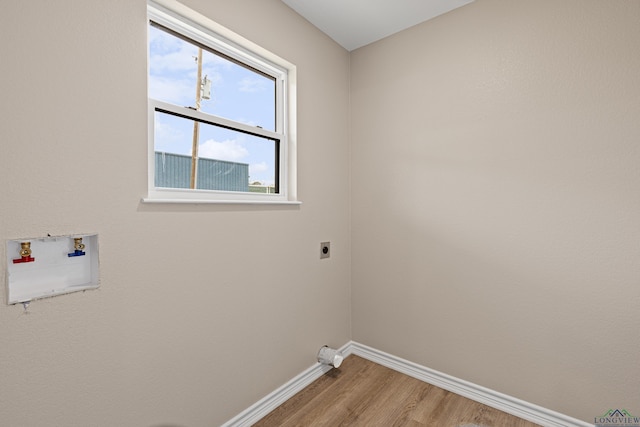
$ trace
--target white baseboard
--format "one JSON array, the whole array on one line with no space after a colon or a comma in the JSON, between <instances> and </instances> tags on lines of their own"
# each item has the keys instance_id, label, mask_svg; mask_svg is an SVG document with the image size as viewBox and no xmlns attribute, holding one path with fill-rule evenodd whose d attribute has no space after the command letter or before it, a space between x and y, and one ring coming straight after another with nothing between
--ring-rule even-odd
<instances>
[{"instance_id":1,"label":"white baseboard","mask_svg":"<svg viewBox=\"0 0 640 427\"><path fill-rule=\"evenodd\" d=\"M244 411L222 425L221 427L249 427L264 417L276 408L319 378L333 368L327 365L317 363L312 366L259 401ZM350 348L351 342L339 349L345 357L351 353Z\"/></svg>"},{"instance_id":2,"label":"white baseboard","mask_svg":"<svg viewBox=\"0 0 640 427\"><path fill-rule=\"evenodd\" d=\"M502 411L545 427L593 427L593 425L585 422L495 391L454 377L355 342L348 343L351 353L417 379Z\"/></svg>"},{"instance_id":3,"label":"white baseboard","mask_svg":"<svg viewBox=\"0 0 640 427\"><path fill-rule=\"evenodd\" d=\"M593 427L593 425L518 399L457 378L358 343L351 341L339 349L345 357L353 354L417 379L502 411L545 427ZM331 367L317 363L312 366L223 425L222 427L248 427L252 425L331 369Z\"/></svg>"}]
</instances>

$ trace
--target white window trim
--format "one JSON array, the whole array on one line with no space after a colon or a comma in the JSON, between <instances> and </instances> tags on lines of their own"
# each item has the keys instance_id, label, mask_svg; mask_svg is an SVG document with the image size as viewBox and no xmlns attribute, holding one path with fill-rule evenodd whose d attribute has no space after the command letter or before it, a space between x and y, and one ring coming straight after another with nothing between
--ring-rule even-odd
<instances>
[{"instance_id":1,"label":"white window trim","mask_svg":"<svg viewBox=\"0 0 640 427\"><path fill-rule=\"evenodd\" d=\"M280 194L271 194L191 189L155 188L154 133L155 108L180 114L185 112L186 108L148 98L148 195L141 200L146 203L201 203L264 204L301 204L297 199L296 170L296 67L292 64L229 30L200 14L173 0L148 0L148 19L174 30L196 41L208 45L225 54L238 59L247 64L276 78L276 84L280 86L276 91L276 132L241 124L214 115L215 122L221 124L232 124L232 127L261 136L280 140L279 160L280 168L279 184ZM189 110L189 116L211 121L211 115Z\"/></svg>"}]
</instances>

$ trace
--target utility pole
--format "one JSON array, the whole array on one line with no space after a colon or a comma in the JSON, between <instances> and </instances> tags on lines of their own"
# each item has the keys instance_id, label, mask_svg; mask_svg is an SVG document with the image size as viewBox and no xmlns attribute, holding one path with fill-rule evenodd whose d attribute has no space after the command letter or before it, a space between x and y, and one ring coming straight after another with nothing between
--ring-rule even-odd
<instances>
[{"instance_id":1,"label":"utility pole","mask_svg":"<svg viewBox=\"0 0 640 427\"><path fill-rule=\"evenodd\" d=\"M198 159L199 131L199 122L195 119L194 121L192 151L191 171L190 182L190 188L195 190L196 186L197 167ZM202 48L198 48L198 55L196 60L197 64L196 94L196 103L195 107L196 111L199 111L201 107L202 85Z\"/></svg>"}]
</instances>

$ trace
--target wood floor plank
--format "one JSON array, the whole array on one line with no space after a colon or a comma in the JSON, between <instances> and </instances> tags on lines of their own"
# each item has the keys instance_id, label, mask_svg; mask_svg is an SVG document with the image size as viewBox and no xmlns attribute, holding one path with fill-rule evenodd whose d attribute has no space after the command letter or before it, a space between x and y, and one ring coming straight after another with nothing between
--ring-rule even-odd
<instances>
[{"instance_id":1,"label":"wood floor plank","mask_svg":"<svg viewBox=\"0 0 640 427\"><path fill-rule=\"evenodd\" d=\"M407 425L416 425L425 426L430 416L436 412L441 407L441 403L447 396L449 392L435 386L427 385L421 392L418 397L419 399L416 403L416 407L411 416L410 421L413 422Z\"/></svg>"},{"instance_id":2,"label":"wood floor plank","mask_svg":"<svg viewBox=\"0 0 640 427\"><path fill-rule=\"evenodd\" d=\"M406 427L535 427L532 423L470 400L351 354L345 359L340 368L331 370L256 423L255 427L336 427L359 426Z\"/></svg>"}]
</instances>

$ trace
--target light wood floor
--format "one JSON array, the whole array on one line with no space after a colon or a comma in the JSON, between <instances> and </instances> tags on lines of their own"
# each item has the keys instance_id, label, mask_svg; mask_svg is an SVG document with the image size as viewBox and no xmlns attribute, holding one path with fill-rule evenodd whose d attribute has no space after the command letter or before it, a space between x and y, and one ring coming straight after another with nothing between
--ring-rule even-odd
<instances>
[{"instance_id":1,"label":"light wood floor","mask_svg":"<svg viewBox=\"0 0 640 427\"><path fill-rule=\"evenodd\" d=\"M346 358L339 369L333 369L294 396L254 425L254 427L321 426L335 427L340 426L379 426L390 427L395 426L472 427L533 427L537 425L465 398L353 355Z\"/></svg>"}]
</instances>

